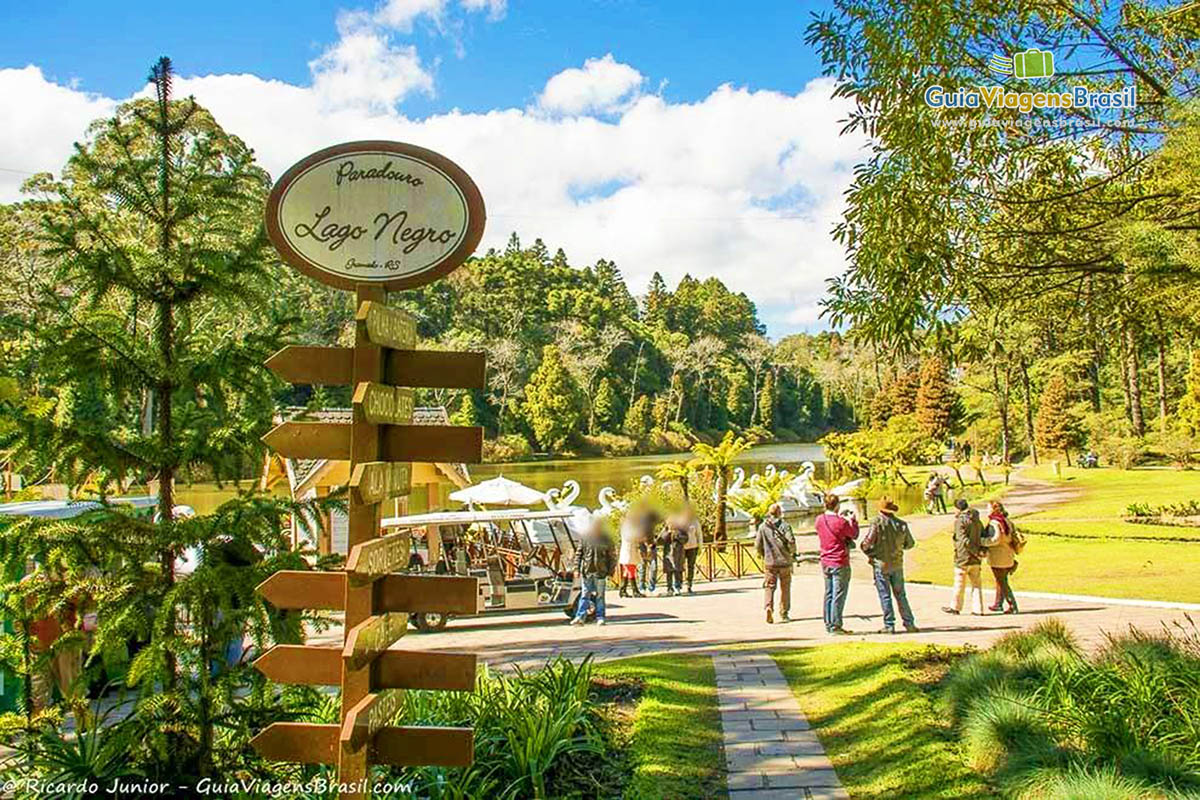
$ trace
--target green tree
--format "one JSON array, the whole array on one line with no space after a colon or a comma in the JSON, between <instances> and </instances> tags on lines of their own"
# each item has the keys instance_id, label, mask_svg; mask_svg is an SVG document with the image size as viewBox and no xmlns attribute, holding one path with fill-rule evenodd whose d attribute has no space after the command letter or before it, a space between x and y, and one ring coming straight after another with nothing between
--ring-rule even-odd
<instances>
[{"instance_id":1,"label":"green tree","mask_svg":"<svg viewBox=\"0 0 1200 800\"><path fill-rule=\"evenodd\" d=\"M543 349L542 361L531 377L525 391L524 413L538 443L543 447L551 451L561 450L578 427L583 415L582 403L576 383L564 366L561 353L555 345L546 345Z\"/></svg>"},{"instance_id":2,"label":"green tree","mask_svg":"<svg viewBox=\"0 0 1200 800\"><path fill-rule=\"evenodd\" d=\"M1035 419L1036 443L1041 452L1062 451L1068 464L1070 463L1070 449L1075 444L1078 434L1077 423L1072 414L1068 386L1064 377L1061 372L1054 374L1046 384L1042 392Z\"/></svg>"},{"instance_id":3,"label":"green tree","mask_svg":"<svg viewBox=\"0 0 1200 800\"><path fill-rule=\"evenodd\" d=\"M759 424L768 430L774 430L775 424L776 391L775 376L773 371L768 370L764 376L758 398L758 414Z\"/></svg>"},{"instance_id":4,"label":"green tree","mask_svg":"<svg viewBox=\"0 0 1200 800\"><path fill-rule=\"evenodd\" d=\"M712 470L716 484L716 526L715 540L722 543L726 538L726 524L727 494L732 467L737 457L752 446L743 437L735 437L732 431L728 431L718 445L714 446L701 442L696 443L693 448L694 458L691 463L697 468Z\"/></svg>"},{"instance_id":5,"label":"green tree","mask_svg":"<svg viewBox=\"0 0 1200 800\"><path fill-rule=\"evenodd\" d=\"M690 499L689 492L689 481L695 473L695 463L680 460L663 463L656 471L656 477L663 481L678 481L684 501Z\"/></svg>"},{"instance_id":6,"label":"green tree","mask_svg":"<svg viewBox=\"0 0 1200 800\"><path fill-rule=\"evenodd\" d=\"M596 394L594 406L595 419L601 431L611 432L614 428L619 419L619 401L616 393L609 378L605 377L600 380Z\"/></svg>"},{"instance_id":7,"label":"green tree","mask_svg":"<svg viewBox=\"0 0 1200 800\"><path fill-rule=\"evenodd\" d=\"M952 426L957 399L950 382L947 367L942 359L935 356L925 360L920 371L920 382L916 399L916 416L921 430L928 436L938 442L945 442L952 432Z\"/></svg>"},{"instance_id":8,"label":"green tree","mask_svg":"<svg viewBox=\"0 0 1200 800\"><path fill-rule=\"evenodd\" d=\"M645 395L640 395L627 411L623 427L626 434L640 441L646 437L650 430L651 424L651 411L648 399Z\"/></svg>"},{"instance_id":9,"label":"green tree","mask_svg":"<svg viewBox=\"0 0 1200 800\"><path fill-rule=\"evenodd\" d=\"M1190 363L1190 367L1186 377L1186 391L1178 406L1177 417L1180 426L1186 434L1193 437L1200 436L1200 350L1193 353Z\"/></svg>"},{"instance_id":10,"label":"green tree","mask_svg":"<svg viewBox=\"0 0 1200 800\"><path fill-rule=\"evenodd\" d=\"M670 421L671 409L670 395L665 392L655 396L651 413L653 425L656 430L665 431Z\"/></svg>"},{"instance_id":11,"label":"green tree","mask_svg":"<svg viewBox=\"0 0 1200 800\"><path fill-rule=\"evenodd\" d=\"M245 668L213 672L229 640L249 630L259 642L277 632L252 586L276 567L305 565L282 534L284 514L300 510L258 498L241 498L194 519L176 519L175 484L185 469L197 468L219 480L238 480L261 462L260 436L272 422L274 384L260 363L280 345L283 321L274 297L281 280L260 221L270 179L254 162L253 153L192 100L173 100L171 63L164 57L150 73L155 96L120 105L112 118L94 123L57 181L40 176L32 186L44 197L23 209L41 217L40 249L48 269L34 299L37 324L23 332L28 402L13 408L15 457L32 473L50 469L78 495L119 492L136 479L152 479L158 488L157 520L152 524L114 508L51 525L30 518L0 531L0 555L18 577L30 560L36 566L24 580L1 587L15 608L56 611L76 597L92 598L99 622L90 649L95 658L133 639L147 642L128 667L127 682L137 690L136 710L147 723L136 752L164 764L182 781L213 774L218 723L230 742L248 730L249 701L241 698L252 679ZM191 575L175 574L175 557L190 547L203 556Z\"/></svg>"},{"instance_id":12,"label":"green tree","mask_svg":"<svg viewBox=\"0 0 1200 800\"><path fill-rule=\"evenodd\" d=\"M451 417L451 424L465 426L473 426L478 425L478 415L472 394L466 391L463 395L459 405L459 409Z\"/></svg>"},{"instance_id":13,"label":"green tree","mask_svg":"<svg viewBox=\"0 0 1200 800\"><path fill-rule=\"evenodd\" d=\"M726 409L731 420L740 425L749 424L752 407L750 401L750 387L744 370L739 368L731 371L728 376L728 382L726 396Z\"/></svg>"}]
</instances>

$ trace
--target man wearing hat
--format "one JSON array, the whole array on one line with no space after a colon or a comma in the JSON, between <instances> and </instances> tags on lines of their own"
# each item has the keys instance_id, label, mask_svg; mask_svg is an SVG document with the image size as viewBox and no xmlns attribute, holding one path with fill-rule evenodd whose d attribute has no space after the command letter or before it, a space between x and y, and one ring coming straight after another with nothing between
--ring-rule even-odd
<instances>
[{"instance_id":1,"label":"man wearing hat","mask_svg":"<svg viewBox=\"0 0 1200 800\"><path fill-rule=\"evenodd\" d=\"M956 615L962 611L965 594L973 614L983 615L983 599L980 573L982 557L986 550L981 541L983 526L977 512L970 508L966 500L960 497L955 501L956 515L953 530L954 554L954 584L952 605L942 608L943 612Z\"/></svg>"},{"instance_id":2,"label":"man wearing hat","mask_svg":"<svg viewBox=\"0 0 1200 800\"><path fill-rule=\"evenodd\" d=\"M884 625L880 633L895 634L895 615L894 598L905 628L908 632L918 632L913 613L906 595L904 577L904 551L913 547L915 542L908 525L896 515L898 507L889 497L880 498L878 506L879 515L874 521L861 547L862 551L868 556L874 572L874 580L882 608Z\"/></svg>"}]
</instances>

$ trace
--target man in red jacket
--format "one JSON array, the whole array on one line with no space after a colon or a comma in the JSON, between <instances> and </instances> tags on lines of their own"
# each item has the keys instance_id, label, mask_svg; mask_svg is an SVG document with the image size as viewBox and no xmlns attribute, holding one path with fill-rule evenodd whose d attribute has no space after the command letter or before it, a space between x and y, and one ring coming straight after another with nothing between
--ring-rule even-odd
<instances>
[{"instance_id":1,"label":"man in red jacket","mask_svg":"<svg viewBox=\"0 0 1200 800\"><path fill-rule=\"evenodd\" d=\"M858 520L852 511L847 511L845 515L839 514L840 498L832 494L827 494L824 499L825 510L818 518L815 524L819 540L821 565L824 578L824 599L823 616L827 632L838 635L847 633L843 628L843 615L848 593L851 570L849 560L849 550L859 533Z\"/></svg>"}]
</instances>

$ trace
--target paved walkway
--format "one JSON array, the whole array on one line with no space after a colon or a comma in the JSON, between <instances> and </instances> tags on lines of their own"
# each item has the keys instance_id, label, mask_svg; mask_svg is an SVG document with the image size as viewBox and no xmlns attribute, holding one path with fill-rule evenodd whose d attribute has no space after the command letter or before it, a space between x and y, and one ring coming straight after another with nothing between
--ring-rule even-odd
<instances>
[{"instance_id":1,"label":"paved walkway","mask_svg":"<svg viewBox=\"0 0 1200 800\"><path fill-rule=\"evenodd\" d=\"M1014 582L1021 608L1019 615L949 616L939 610L949 601L950 588L910 583L907 591L922 633L890 636L874 633L882 626L879 603L866 562L855 560L847 606L846 628L856 635L838 638L826 634L821 616L823 580L815 565L799 568L793 581L792 620L787 623L766 624L763 609L761 577L696 585L694 596L621 598L610 590L608 625L569 626L561 610L517 615L491 615L453 619L442 633L420 634L412 630L397 646L407 649L475 651L489 664L537 667L556 655L577 658L590 654L601 660L658 652L713 652L725 646L754 644L761 651L860 640L986 647L1004 633L1031 626L1048 617L1057 617L1087 646L1103 644L1106 632L1119 632L1133 626L1154 630L1177 621L1185 623L1185 611L1021 595L1019 574ZM340 645L342 634L339 625L311 639L312 644Z\"/></svg>"},{"instance_id":2,"label":"paved walkway","mask_svg":"<svg viewBox=\"0 0 1200 800\"><path fill-rule=\"evenodd\" d=\"M772 657L764 652L733 651L713 655L727 766L730 800L761 800L805 798L812 800L848 800L849 796L843 788L816 734L810 727L784 677Z\"/></svg>"}]
</instances>

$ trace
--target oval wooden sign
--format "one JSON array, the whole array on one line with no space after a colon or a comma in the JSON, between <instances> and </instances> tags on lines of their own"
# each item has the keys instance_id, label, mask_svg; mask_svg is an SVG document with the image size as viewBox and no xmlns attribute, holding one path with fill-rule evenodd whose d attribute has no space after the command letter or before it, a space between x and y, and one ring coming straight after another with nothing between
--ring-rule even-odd
<instances>
[{"instance_id":1,"label":"oval wooden sign","mask_svg":"<svg viewBox=\"0 0 1200 800\"><path fill-rule=\"evenodd\" d=\"M287 263L323 283L351 290L364 283L394 290L420 286L451 272L471 255L482 237L485 221L484 201L473 180L457 165L438 153L410 144L387 141L361 141L336 145L313 153L288 169L274 187L267 202L266 221L269 237Z\"/></svg>"}]
</instances>

